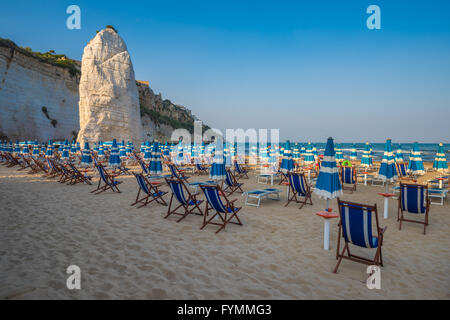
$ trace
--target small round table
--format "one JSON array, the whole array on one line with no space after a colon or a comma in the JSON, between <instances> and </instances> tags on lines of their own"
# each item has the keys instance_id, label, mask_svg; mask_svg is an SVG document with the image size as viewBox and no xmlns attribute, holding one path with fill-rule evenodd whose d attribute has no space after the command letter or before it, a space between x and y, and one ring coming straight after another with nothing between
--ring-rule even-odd
<instances>
[{"instance_id":1,"label":"small round table","mask_svg":"<svg viewBox=\"0 0 450 320\"><path fill-rule=\"evenodd\" d=\"M396 194L390 193L378 193L378 195L380 195L384 197L384 219L387 219L388 217L388 200L389 198L394 196Z\"/></svg>"},{"instance_id":2,"label":"small round table","mask_svg":"<svg viewBox=\"0 0 450 320\"><path fill-rule=\"evenodd\" d=\"M330 226L330 219L336 218L340 216L336 213L325 211L318 211L320 212L316 212L316 214L324 219L324 250L329 250Z\"/></svg>"},{"instance_id":3,"label":"small round table","mask_svg":"<svg viewBox=\"0 0 450 320\"><path fill-rule=\"evenodd\" d=\"M364 176L364 185L367 186L367 176L369 172L365 172L367 171L363 172Z\"/></svg>"},{"instance_id":4,"label":"small round table","mask_svg":"<svg viewBox=\"0 0 450 320\"><path fill-rule=\"evenodd\" d=\"M439 180L439 189L442 189L443 185L443 180L446 180L442 177L438 177L437 180Z\"/></svg>"}]
</instances>

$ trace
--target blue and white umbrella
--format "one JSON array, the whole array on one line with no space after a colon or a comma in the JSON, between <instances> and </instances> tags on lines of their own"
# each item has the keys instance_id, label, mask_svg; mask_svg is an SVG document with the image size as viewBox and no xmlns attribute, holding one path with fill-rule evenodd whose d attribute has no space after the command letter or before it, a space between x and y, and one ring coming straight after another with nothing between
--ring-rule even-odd
<instances>
[{"instance_id":1,"label":"blue and white umbrella","mask_svg":"<svg viewBox=\"0 0 450 320\"><path fill-rule=\"evenodd\" d=\"M114 139L111 147L109 159L109 165L112 167L118 167L121 165L121 161L119 155L119 150L118 148L116 139Z\"/></svg>"},{"instance_id":2,"label":"blue and white umbrella","mask_svg":"<svg viewBox=\"0 0 450 320\"><path fill-rule=\"evenodd\" d=\"M304 157L306 156L306 147L304 146L302 146L300 150L300 154L303 158Z\"/></svg>"},{"instance_id":3,"label":"blue and white umbrella","mask_svg":"<svg viewBox=\"0 0 450 320\"><path fill-rule=\"evenodd\" d=\"M126 155L128 157L130 157L132 154L132 145L130 141L128 141L125 149Z\"/></svg>"},{"instance_id":4,"label":"blue and white umbrella","mask_svg":"<svg viewBox=\"0 0 450 320\"><path fill-rule=\"evenodd\" d=\"M124 160L127 156L125 147L125 143L122 139L121 145L120 143L119 154L120 159Z\"/></svg>"},{"instance_id":5,"label":"blue and white umbrella","mask_svg":"<svg viewBox=\"0 0 450 320\"><path fill-rule=\"evenodd\" d=\"M337 162L342 162L344 159L342 148L340 144L336 144L335 153L335 158Z\"/></svg>"},{"instance_id":6,"label":"blue and white umbrella","mask_svg":"<svg viewBox=\"0 0 450 320\"><path fill-rule=\"evenodd\" d=\"M81 150L80 144L78 141L76 144L77 152L80 152Z\"/></svg>"},{"instance_id":7,"label":"blue and white umbrella","mask_svg":"<svg viewBox=\"0 0 450 320\"><path fill-rule=\"evenodd\" d=\"M22 154L25 156L29 155L29 151L30 153L27 141L24 145L23 149L22 150Z\"/></svg>"},{"instance_id":8,"label":"blue and white umbrella","mask_svg":"<svg viewBox=\"0 0 450 320\"><path fill-rule=\"evenodd\" d=\"M315 145L312 146L312 151L314 158L315 162L318 158L318 151Z\"/></svg>"},{"instance_id":9,"label":"blue and white umbrella","mask_svg":"<svg viewBox=\"0 0 450 320\"><path fill-rule=\"evenodd\" d=\"M230 145L227 141L225 144L224 152L225 166L227 167L231 167L232 165L232 159L230 149Z\"/></svg>"},{"instance_id":10,"label":"blue and white umbrella","mask_svg":"<svg viewBox=\"0 0 450 320\"><path fill-rule=\"evenodd\" d=\"M384 152L378 176L384 181L386 182L386 191L388 188L388 182L393 182L398 179L395 163L394 156L392 148L391 139L387 139L385 145Z\"/></svg>"},{"instance_id":11,"label":"blue and white umbrella","mask_svg":"<svg viewBox=\"0 0 450 320\"><path fill-rule=\"evenodd\" d=\"M226 170L224 161L223 146L223 141L221 137L216 137L215 146L215 150L214 155L213 162L210 169L210 179L215 180L224 180L226 176Z\"/></svg>"},{"instance_id":12,"label":"blue and white umbrella","mask_svg":"<svg viewBox=\"0 0 450 320\"><path fill-rule=\"evenodd\" d=\"M161 156L159 144L158 142L153 142L153 147L151 153L151 158L149 166L149 170L150 174L157 175L161 174L163 170L162 169Z\"/></svg>"},{"instance_id":13,"label":"blue and white umbrella","mask_svg":"<svg viewBox=\"0 0 450 320\"><path fill-rule=\"evenodd\" d=\"M143 155L145 152L147 147L145 142L142 142L140 148L140 153Z\"/></svg>"},{"instance_id":14,"label":"blue and white umbrella","mask_svg":"<svg viewBox=\"0 0 450 320\"><path fill-rule=\"evenodd\" d=\"M290 144L289 140L287 141L286 142L284 148L283 156L280 167L280 171L286 174L293 171L294 169L294 164L292 156Z\"/></svg>"},{"instance_id":15,"label":"blue and white umbrella","mask_svg":"<svg viewBox=\"0 0 450 320\"><path fill-rule=\"evenodd\" d=\"M54 148L53 144L53 140L49 140L47 147L46 153L46 157L53 157L53 152Z\"/></svg>"},{"instance_id":16,"label":"blue and white umbrella","mask_svg":"<svg viewBox=\"0 0 450 320\"><path fill-rule=\"evenodd\" d=\"M15 156L18 156L21 152L20 144L18 140L17 140L14 146L14 150L13 152Z\"/></svg>"},{"instance_id":17,"label":"blue and white umbrella","mask_svg":"<svg viewBox=\"0 0 450 320\"><path fill-rule=\"evenodd\" d=\"M357 160L357 155L356 146L354 143L351 150L350 159L351 160Z\"/></svg>"},{"instance_id":18,"label":"blue and white umbrella","mask_svg":"<svg viewBox=\"0 0 450 320\"><path fill-rule=\"evenodd\" d=\"M69 160L69 144L67 138L64 142L64 146L63 144L62 149L61 160Z\"/></svg>"},{"instance_id":19,"label":"blue and white umbrella","mask_svg":"<svg viewBox=\"0 0 450 320\"><path fill-rule=\"evenodd\" d=\"M315 163L315 158L313 152L313 148L310 142L309 142L307 146L306 151L304 158L304 163L307 164L311 164Z\"/></svg>"},{"instance_id":20,"label":"blue and white umbrella","mask_svg":"<svg viewBox=\"0 0 450 320\"><path fill-rule=\"evenodd\" d=\"M445 154L444 148L442 143L440 143L438 147L433 165L433 168L437 170L439 172L447 171L448 170L448 166Z\"/></svg>"},{"instance_id":21,"label":"blue and white umbrella","mask_svg":"<svg viewBox=\"0 0 450 320\"><path fill-rule=\"evenodd\" d=\"M373 164L372 158L370 154L370 150L371 148L369 142L366 142L361 161L361 166L364 167L371 167Z\"/></svg>"},{"instance_id":22,"label":"blue and white umbrella","mask_svg":"<svg viewBox=\"0 0 450 320\"><path fill-rule=\"evenodd\" d=\"M151 150L152 149L149 141L146 141L145 143L144 154L143 161L147 163L150 163L152 157Z\"/></svg>"},{"instance_id":23,"label":"blue and white umbrella","mask_svg":"<svg viewBox=\"0 0 450 320\"><path fill-rule=\"evenodd\" d=\"M84 144L84 147L82 151L81 165L85 167L86 167L90 166L92 162L91 152L88 141L87 143L86 141Z\"/></svg>"},{"instance_id":24,"label":"blue and white umbrella","mask_svg":"<svg viewBox=\"0 0 450 320\"><path fill-rule=\"evenodd\" d=\"M77 150L76 143L74 140L71 145L70 153L72 154L76 154Z\"/></svg>"},{"instance_id":25,"label":"blue and white umbrella","mask_svg":"<svg viewBox=\"0 0 450 320\"><path fill-rule=\"evenodd\" d=\"M97 142L99 143L99 148L97 157L98 156L100 158L104 158L105 156L105 152L104 148L103 143L102 141Z\"/></svg>"},{"instance_id":26,"label":"blue and white umbrella","mask_svg":"<svg viewBox=\"0 0 450 320\"><path fill-rule=\"evenodd\" d=\"M40 146L38 142L39 141L35 141L33 144L33 148L32 155L36 157L40 155Z\"/></svg>"},{"instance_id":27,"label":"blue and white umbrella","mask_svg":"<svg viewBox=\"0 0 450 320\"><path fill-rule=\"evenodd\" d=\"M342 187L340 181L339 172L336 163L334 147L333 139L329 136L326 146L322 163L314 191L318 196L327 200L327 205L326 209L330 208L329 207L329 200L336 198L343 194Z\"/></svg>"},{"instance_id":28,"label":"blue and white umbrella","mask_svg":"<svg viewBox=\"0 0 450 320\"><path fill-rule=\"evenodd\" d=\"M398 147L396 151L395 157L395 161L398 163L402 163L404 162L404 158L402 149L401 145L398 145Z\"/></svg>"},{"instance_id":29,"label":"blue and white umbrella","mask_svg":"<svg viewBox=\"0 0 450 320\"><path fill-rule=\"evenodd\" d=\"M418 142L415 142L413 146L413 150L411 152L408 167L408 172L409 172L414 175L421 175L425 173L425 172L421 155Z\"/></svg>"}]
</instances>

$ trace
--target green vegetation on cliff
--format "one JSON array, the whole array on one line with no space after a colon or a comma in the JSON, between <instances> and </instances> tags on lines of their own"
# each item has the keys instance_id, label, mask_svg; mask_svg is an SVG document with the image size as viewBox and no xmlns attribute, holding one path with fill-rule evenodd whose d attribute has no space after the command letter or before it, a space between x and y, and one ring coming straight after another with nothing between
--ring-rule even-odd
<instances>
[{"instance_id":1,"label":"green vegetation on cliff","mask_svg":"<svg viewBox=\"0 0 450 320\"><path fill-rule=\"evenodd\" d=\"M27 56L37 59L38 61L46 63L66 69L67 69L72 76L79 75L81 72L78 65L76 61L69 58L62 54L56 54L54 50L51 50L45 53L37 52L32 51L32 49L28 47L25 48L17 46L12 40L0 38L0 47L10 48L11 49Z\"/></svg>"}]
</instances>

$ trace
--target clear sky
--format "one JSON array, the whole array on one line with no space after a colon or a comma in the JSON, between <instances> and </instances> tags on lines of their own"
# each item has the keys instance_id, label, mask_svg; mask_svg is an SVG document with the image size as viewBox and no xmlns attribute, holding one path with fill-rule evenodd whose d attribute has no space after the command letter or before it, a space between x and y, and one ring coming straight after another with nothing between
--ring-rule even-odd
<instances>
[{"instance_id":1,"label":"clear sky","mask_svg":"<svg viewBox=\"0 0 450 320\"><path fill-rule=\"evenodd\" d=\"M132 58L137 79L149 80L152 89L175 103L185 105L210 126L218 128L279 128L281 139L323 141L330 135L337 141L363 141L382 142L388 137L401 142L450 142L450 1L381 1L377 0L343 1L236 1L232 0L136 1L2 1L0 16L0 37L11 39L19 45L42 51L54 50L80 60L86 43L108 24L114 25L126 42ZM71 3L81 7L81 30L67 30L66 25L66 9ZM366 8L373 3L381 8L381 30L368 30Z\"/></svg>"}]
</instances>

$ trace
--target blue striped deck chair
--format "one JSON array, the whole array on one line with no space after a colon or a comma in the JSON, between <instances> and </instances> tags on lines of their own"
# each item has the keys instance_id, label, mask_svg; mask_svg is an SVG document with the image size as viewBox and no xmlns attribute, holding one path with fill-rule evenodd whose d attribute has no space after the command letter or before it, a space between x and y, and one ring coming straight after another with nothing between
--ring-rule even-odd
<instances>
[{"instance_id":1,"label":"blue striped deck chair","mask_svg":"<svg viewBox=\"0 0 450 320\"><path fill-rule=\"evenodd\" d=\"M72 172L67 169L62 163L59 163L57 164L61 170L61 175L59 180L58 181L58 182L63 183L68 182L66 181L71 181L73 176Z\"/></svg>"},{"instance_id":2,"label":"blue striped deck chair","mask_svg":"<svg viewBox=\"0 0 450 320\"><path fill-rule=\"evenodd\" d=\"M69 165L72 171L72 177L69 183L67 184L73 185L80 182L87 183L85 184L91 185L91 176L88 176L83 174L76 168L74 164L69 162L68 166Z\"/></svg>"},{"instance_id":3,"label":"blue striped deck chair","mask_svg":"<svg viewBox=\"0 0 450 320\"><path fill-rule=\"evenodd\" d=\"M226 172L226 176L224 182L224 184L227 186L223 189L224 193L225 191L228 197L229 196L238 190L242 193L243 193L243 191L241 187L244 184L242 183L238 183L236 178L235 177L232 173L231 170L227 169Z\"/></svg>"},{"instance_id":4,"label":"blue striped deck chair","mask_svg":"<svg viewBox=\"0 0 450 320\"><path fill-rule=\"evenodd\" d=\"M408 163L403 163L403 162L401 163L396 163L396 165L398 177L401 180L414 180L414 176L413 178L408 172L407 169L408 167Z\"/></svg>"},{"instance_id":5,"label":"blue striped deck chair","mask_svg":"<svg viewBox=\"0 0 450 320\"><path fill-rule=\"evenodd\" d=\"M412 222L422 224L424 224L424 229L423 233L426 234L426 228L428 225L428 219L430 204L430 200L428 192L428 186L424 185L416 184L408 184L400 183L400 195L398 199L398 212L397 221L399 221L399 230L401 230L402 224L403 221ZM406 212L417 215L424 214L424 221L413 220L411 219L406 219L404 216L404 212Z\"/></svg>"},{"instance_id":6,"label":"blue striped deck chair","mask_svg":"<svg viewBox=\"0 0 450 320\"><path fill-rule=\"evenodd\" d=\"M103 166L99 162L96 166L99 174L99 182L96 190L91 191L91 193L97 194L101 193L110 189L114 192L121 193L121 192L117 186L123 182L115 180L115 176L108 173Z\"/></svg>"},{"instance_id":7,"label":"blue striped deck chair","mask_svg":"<svg viewBox=\"0 0 450 320\"><path fill-rule=\"evenodd\" d=\"M184 173L177 168L176 165L172 164L168 164L169 168L171 172L171 178L175 178L179 180L183 180L186 181L191 177L184 175Z\"/></svg>"},{"instance_id":8,"label":"blue striped deck chair","mask_svg":"<svg viewBox=\"0 0 450 320\"><path fill-rule=\"evenodd\" d=\"M341 175L342 189L351 191L352 194L354 190L355 191L356 191L357 179L356 169L352 167L348 167L344 166L341 169ZM348 185L352 185L350 187L346 186Z\"/></svg>"},{"instance_id":9,"label":"blue striped deck chair","mask_svg":"<svg viewBox=\"0 0 450 320\"><path fill-rule=\"evenodd\" d=\"M333 272L336 273L343 258L356 262L372 265L378 265L383 266L382 255L382 251L383 237L387 227L381 228L380 229L376 203L373 206L345 201L341 201L338 197L338 202L340 218L337 244L336 257L338 261ZM362 248L377 249L373 260L351 254L349 247L350 244ZM341 236L344 240L345 244L343 249L340 253L340 248ZM375 220L376 229L374 231L372 225L373 215Z\"/></svg>"},{"instance_id":10,"label":"blue striped deck chair","mask_svg":"<svg viewBox=\"0 0 450 320\"><path fill-rule=\"evenodd\" d=\"M179 222L184 219L187 215L192 214L201 215L203 214L199 206L204 200L196 200L197 193L192 194L185 185L183 181L179 179L170 178L165 178L166 183L168 184L172 192L171 196L167 215L163 218L165 219L172 215L177 215L182 216L175 222ZM172 204L174 203L174 199L179 205L172 209ZM178 212L177 210L182 208L182 211Z\"/></svg>"},{"instance_id":11,"label":"blue striped deck chair","mask_svg":"<svg viewBox=\"0 0 450 320\"><path fill-rule=\"evenodd\" d=\"M206 197L207 201L205 208L204 215L204 220L201 229L205 228L208 224L220 226L218 230L215 232L216 234L226 227L228 223L239 225L242 225L242 223L237 215L241 208L242 207L235 207L234 202L238 200L236 199L229 201L224 193L218 185L202 185L200 186ZM215 211L215 213L210 215L209 211ZM225 201L221 201L223 197ZM230 221L234 219L236 221Z\"/></svg>"},{"instance_id":12,"label":"blue striped deck chair","mask_svg":"<svg viewBox=\"0 0 450 320\"><path fill-rule=\"evenodd\" d=\"M248 170L242 168L240 164L239 164L237 160L235 160L234 163L235 173L237 174L237 178L244 178L248 179Z\"/></svg>"},{"instance_id":13,"label":"blue striped deck chair","mask_svg":"<svg viewBox=\"0 0 450 320\"><path fill-rule=\"evenodd\" d=\"M138 161L140 166L142 170L142 174L147 175L145 176L149 175L149 171L148 168L142 159L139 158Z\"/></svg>"},{"instance_id":14,"label":"blue striped deck chair","mask_svg":"<svg viewBox=\"0 0 450 320\"><path fill-rule=\"evenodd\" d=\"M139 203L141 205L137 207L140 208L154 201L162 205L167 206L167 204L164 199L163 196L169 193L164 191L159 190L157 184L153 184L147 180L143 174L137 174L133 172L138 184L139 188L136 198L135 202L130 205L133 206ZM143 194L143 198L139 198L141 194Z\"/></svg>"},{"instance_id":15,"label":"blue striped deck chair","mask_svg":"<svg viewBox=\"0 0 450 320\"><path fill-rule=\"evenodd\" d=\"M196 165L195 163L196 172L199 174L208 174L208 170L207 168L202 166L201 164L197 163Z\"/></svg>"},{"instance_id":16,"label":"blue striped deck chair","mask_svg":"<svg viewBox=\"0 0 450 320\"><path fill-rule=\"evenodd\" d=\"M310 205L313 205L311 197L312 192L306 181L306 179L303 173L289 173L288 176L289 182L288 197L287 202L285 206L288 206L290 202L294 201L296 203L301 203L300 210L306 203L309 198ZM299 199L303 196L303 200Z\"/></svg>"}]
</instances>

